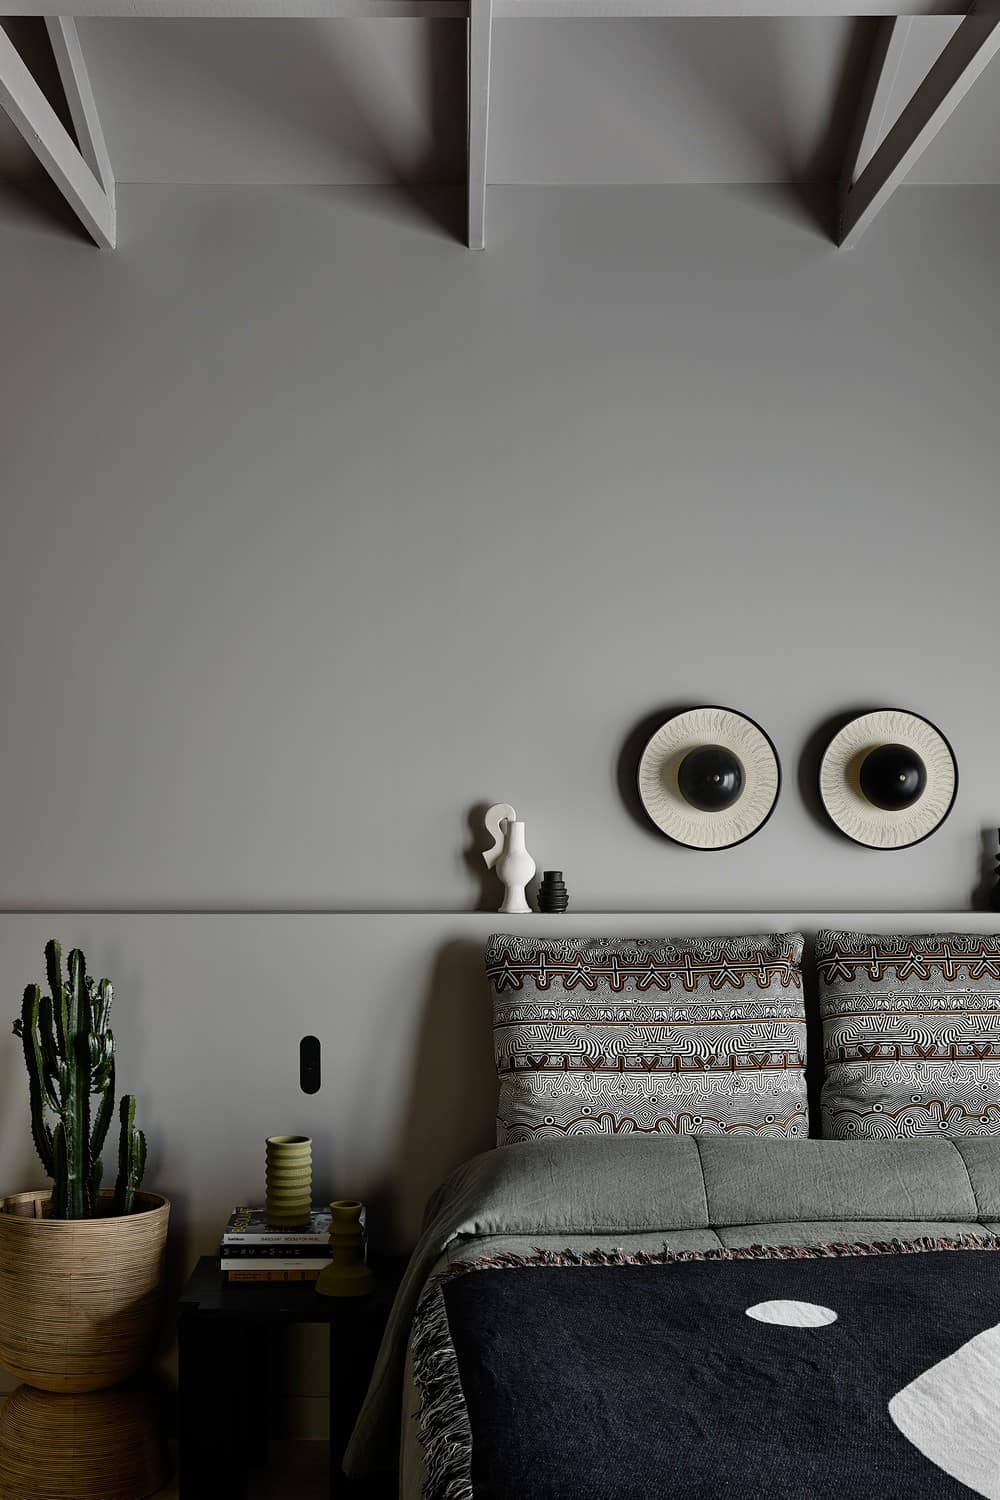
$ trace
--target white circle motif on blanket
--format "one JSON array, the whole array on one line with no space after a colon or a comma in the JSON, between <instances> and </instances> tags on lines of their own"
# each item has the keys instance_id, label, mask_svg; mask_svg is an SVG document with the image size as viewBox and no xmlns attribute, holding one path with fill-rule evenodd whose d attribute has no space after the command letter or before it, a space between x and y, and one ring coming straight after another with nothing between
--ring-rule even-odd
<instances>
[{"instance_id":1,"label":"white circle motif on blanket","mask_svg":"<svg viewBox=\"0 0 1000 1500\"><path fill-rule=\"evenodd\" d=\"M746 1315L758 1321L779 1326L806 1328L826 1326L837 1320L837 1312L821 1305L795 1300L783 1300L779 1299L760 1303L746 1309Z\"/></svg>"}]
</instances>

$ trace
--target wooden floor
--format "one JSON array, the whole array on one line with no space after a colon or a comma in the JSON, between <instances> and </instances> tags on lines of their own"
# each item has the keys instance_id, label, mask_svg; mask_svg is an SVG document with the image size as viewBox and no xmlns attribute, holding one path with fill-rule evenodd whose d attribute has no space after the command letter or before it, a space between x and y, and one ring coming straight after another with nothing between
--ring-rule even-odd
<instances>
[{"instance_id":1,"label":"wooden floor","mask_svg":"<svg viewBox=\"0 0 1000 1500\"><path fill-rule=\"evenodd\" d=\"M269 1465L255 1475L250 1488L251 1500L327 1500L327 1444L320 1442L301 1442L292 1444L272 1445ZM176 1484L172 1482L155 1500L178 1500Z\"/></svg>"},{"instance_id":2,"label":"wooden floor","mask_svg":"<svg viewBox=\"0 0 1000 1500\"><path fill-rule=\"evenodd\" d=\"M268 1464L252 1475L248 1500L328 1500L328 1448L325 1442L270 1443ZM398 1482L391 1476L365 1487L365 1494L373 1500L395 1500ZM177 1483L175 1479L149 1500L178 1500ZM0 1393L0 1408L5 1398ZM176 1459L172 1450L171 1463Z\"/></svg>"}]
</instances>

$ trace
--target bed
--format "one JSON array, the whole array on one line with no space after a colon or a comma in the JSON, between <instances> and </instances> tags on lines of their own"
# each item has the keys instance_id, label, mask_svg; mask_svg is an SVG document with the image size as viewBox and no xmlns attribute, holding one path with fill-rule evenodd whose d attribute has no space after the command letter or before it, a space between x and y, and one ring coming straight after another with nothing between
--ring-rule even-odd
<instances>
[{"instance_id":1,"label":"bed","mask_svg":"<svg viewBox=\"0 0 1000 1500\"><path fill-rule=\"evenodd\" d=\"M397 1302L344 1467L357 1475L400 1461L400 1495L410 1500L712 1500L724 1496L795 1500L933 1500L1000 1495L1000 1143L988 1138L892 1141L583 1138L505 1146L478 1156L454 1174L435 1195Z\"/></svg>"},{"instance_id":2,"label":"bed","mask_svg":"<svg viewBox=\"0 0 1000 1500\"><path fill-rule=\"evenodd\" d=\"M974 1495L1000 1500L1000 934L886 934L823 928L814 940L814 988L803 981L803 934L794 931L693 938L552 938L496 934L486 946L498 1078L497 1147L456 1172L433 1199L345 1462L353 1473L400 1456L403 1500L755 1500L953 1500Z\"/></svg>"}]
</instances>

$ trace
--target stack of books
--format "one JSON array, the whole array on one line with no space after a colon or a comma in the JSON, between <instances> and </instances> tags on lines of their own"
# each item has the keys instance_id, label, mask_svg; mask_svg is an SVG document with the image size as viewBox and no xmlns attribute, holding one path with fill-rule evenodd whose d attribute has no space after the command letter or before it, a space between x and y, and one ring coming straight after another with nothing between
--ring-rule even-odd
<instances>
[{"instance_id":1,"label":"stack of books","mask_svg":"<svg viewBox=\"0 0 1000 1500\"><path fill-rule=\"evenodd\" d=\"M268 1228L264 1208L236 1207L223 1233L220 1251L221 1270L227 1281L244 1283L315 1282L331 1259L329 1239L332 1218L328 1209L313 1208L308 1226L293 1230Z\"/></svg>"}]
</instances>

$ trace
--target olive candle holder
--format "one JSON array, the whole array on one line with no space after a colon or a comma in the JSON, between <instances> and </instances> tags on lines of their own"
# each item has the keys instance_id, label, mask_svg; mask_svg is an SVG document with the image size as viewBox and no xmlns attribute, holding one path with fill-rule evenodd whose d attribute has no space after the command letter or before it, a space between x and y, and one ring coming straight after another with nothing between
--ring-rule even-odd
<instances>
[{"instance_id":1,"label":"olive candle holder","mask_svg":"<svg viewBox=\"0 0 1000 1500\"><path fill-rule=\"evenodd\" d=\"M358 1297L367 1295L375 1289L375 1277L364 1257L364 1238L360 1222L363 1204L356 1200L338 1200L330 1203L331 1219L330 1241L331 1261L321 1272L315 1287L318 1294L327 1296Z\"/></svg>"},{"instance_id":2,"label":"olive candle holder","mask_svg":"<svg viewBox=\"0 0 1000 1500\"><path fill-rule=\"evenodd\" d=\"M312 1189L312 1138L299 1135L276 1135L266 1139L266 1176L265 1209L268 1227L275 1229L293 1229L310 1223Z\"/></svg>"}]
</instances>

